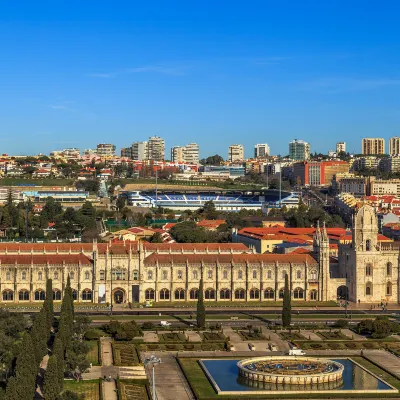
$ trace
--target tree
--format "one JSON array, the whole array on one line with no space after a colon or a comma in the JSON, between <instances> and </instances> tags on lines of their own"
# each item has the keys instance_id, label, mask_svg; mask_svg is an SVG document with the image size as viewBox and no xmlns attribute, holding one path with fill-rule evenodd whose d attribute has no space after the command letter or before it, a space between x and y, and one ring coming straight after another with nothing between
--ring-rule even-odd
<instances>
[{"instance_id":1,"label":"tree","mask_svg":"<svg viewBox=\"0 0 400 400\"><path fill-rule=\"evenodd\" d=\"M67 390L68 391L64 391L58 398L58 400L84 400L84 395L79 395L74 392Z\"/></svg>"},{"instance_id":2,"label":"tree","mask_svg":"<svg viewBox=\"0 0 400 400\"><path fill-rule=\"evenodd\" d=\"M57 334L54 342L53 349L53 355L56 356L57 362L58 381L59 385L60 391L63 389L64 375L64 361L65 355L62 341L58 334Z\"/></svg>"},{"instance_id":3,"label":"tree","mask_svg":"<svg viewBox=\"0 0 400 400\"><path fill-rule=\"evenodd\" d=\"M46 318L49 331L53 325L54 317L54 311L53 296L52 281L51 279L47 279L46 286L46 296L43 307L44 307L46 315Z\"/></svg>"},{"instance_id":4,"label":"tree","mask_svg":"<svg viewBox=\"0 0 400 400\"><path fill-rule=\"evenodd\" d=\"M64 296L62 301L61 308L59 324L59 332L63 344L65 350L70 344L73 336L74 320L74 308L73 303L72 290L70 284L70 278L68 274L67 283L64 292Z\"/></svg>"},{"instance_id":5,"label":"tree","mask_svg":"<svg viewBox=\"0 0 400 400\"><path fill-rule=\"evenodd\" d=\"M18 384L17 380L15 376L13 376L8 380L5 395L5 400L20 400L19 394L18 391Z\"/></svg>"},{"instance_id":6,"label":"tree","mask_svg":"<svg viewBox=\"0 0 400 400\"><path fill-rule=\"evenodd\" d=\"M163 239L161 234L159 232L155 232L149 239L148 241L151 243L163 243Z\"/></svg>"},{"instance_id":7,"label":"tree","mask_svg":"<svg viewBox=\"0 0 400 400\"><path fill-rule=\"evenodd\" d=\"M82 374L89 368L90 364L87 359L86 356L89 351L89 346L85 342L74 339L71 342L69 347L67 348L65 362L66 360L66 369L76 381L80 381Z\"/></svg>"},{"instance_id":8,"label":"tree","mask_svg":"<svg viewBox=\"0 0 400 400\"><path fill-rule=\"evenodd\" d=\"M282 318L282 322L283 326L288 327L290 327L291 323L291 297L288 280L288 276L289 275L285 274L285 278L284 295L283 299Z\"/></svg>"},{"instance_id":9,"label":"tree","mask_svg":"<svg viewBox=\"0 0 400 400\"><path fill-rule=\"evenodd\" d=\"M57 400L58 397L61 391L61 388L59 382L58 361L56 356L52 354L49 358L44 378L44 388L43 392L45 400Z\"/></svg>"},{"instance_id":10,"label":"tree","mask_svg":"<svg viewBox=\"0 0 400 400\"><path fill-rule=\"evenodd\" d=\"M91 320L89 316L85 314L79 314L74 317L74 327L73 325L74 333L75 337L76 337L80 340L82 340L89 328L91 323Z\"/></svg>"},{"instance_id":11,"label":"tree","mask_svg":"<svg viewBox=\"0 0 400 400\"><path fill-rule=\"evenodd\" d=\"M38 365L36 367L36 372L42 359L47 353L47 343L50 335L50 331L48 325L48 321L45 309L44 310L43 306L39 313L37 313L35 317L34 322L31 333L32 335L32 340L35 345L35 352L36 360L38 361Z\"/></svg>"},{"instance_id":12,"label":"tree","mask_svg":"<svg viewBox=\"0 0 400 400\"><path fill-rule=\"evenodd\" d=\"M125 206L126 204L126 198L122 196L119 196L116 201L116 206L119 212L120 210L120 213Z\"/></svg>"},{"instance_id":13,"label":"tree","mask_svg":"<svg viewBox=\"0 0 400 400\"><path fill-rule=\"evenodd\" d=\"M204 328L205 326L205 321L206 317L205 310L203 294L203 277L201 277L200 282L198 295L197 310L197 327L200 328Z\"/></svg>"}]
</instances>

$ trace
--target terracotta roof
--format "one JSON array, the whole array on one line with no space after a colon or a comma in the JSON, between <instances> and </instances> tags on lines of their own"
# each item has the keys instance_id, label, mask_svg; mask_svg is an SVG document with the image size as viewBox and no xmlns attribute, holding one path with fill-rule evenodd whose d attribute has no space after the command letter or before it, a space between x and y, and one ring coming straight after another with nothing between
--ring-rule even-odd
<instances>
[{"instance_id":1,"label":"terracotta roof","mask_svg":"<svg viewBox=\"0 0 400 400\"><path fill-rule=\"evenodd\" d=\"M197 223L197 226L207 228L216 228L225 223L227 221L223 220L202 220Z\"/></svg>"},{"instance_id":2,"label":"terracotta roof","mask_svg":"<svg viewBox=\"0 0 400 400\"><path fill-rule=\"evenodd\" d=\"M216 251L221 250L225 251L248 252L250 251L246 245L242 243L152 243L144 242L143 244L146 251L154 251L159 250L170 251L193 251L193 250L205 252L206 251Z\"/></svg>"},{"instance_id":3,"label":"terracotta roof","mask_svg":"<svg viewBox=\"0 0 400 400\"><path fill-rule=\"evenodd\" d=\"M145 258L145 264L149 265L159 263L175 263L182 264L187 262L192 263L204 263L208 264L215 263L223 263L227 264L234 263L277 263L275 262L284 263L303 263L314 264L318 262L309 254L274 254L270 253L260 254L187 254L158 254L154 253Z\"/></svg>"},{"instance_id":4,"label":"terracotta roof","mask_svg":"<svg viewBox=\"0 0 400 400\"><path fill-rule=\"evenodd\" d=\"M2 254L0 257L0 264L4 265L15 264L21 265L40 264L60 264L75 265L79 264L87 265L91 265L90 259L86 256L82 254L39 254L32 254L34 255L26 254L23 255L19 254Z\"/></svg>"},{"instance_id":5,"label":"terracotta roof","mask_svg":"<svg viewBox=\"0 0 400 400\"><path fill-rule=\"evenodd\" d=\"M83 252L93 252L93 245L90 243L24 243L6 242L2 242L0 245L0 253L10 252L17 253L15 252L28 253L37 253L52 252L56 253L57 251L62 252L80 253Z\"/></svg>"}]
</instances>

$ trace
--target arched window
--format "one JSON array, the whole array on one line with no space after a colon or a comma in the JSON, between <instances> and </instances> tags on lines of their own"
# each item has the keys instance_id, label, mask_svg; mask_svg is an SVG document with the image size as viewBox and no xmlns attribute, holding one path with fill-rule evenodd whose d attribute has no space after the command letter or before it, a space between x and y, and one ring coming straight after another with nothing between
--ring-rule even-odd
<instances>
[{"instance_id":1,"label":"arched window","mask_svg":"<svg viewBox=\"0 0 400 400\"><path fill-rule=\"evenodd\" d=\"M29 299L29 294L28 290L27 290L24 289L19 292L19 300L22 301L28 301Z\"/></svg>"},{"instance_id":2,"label":"arched window","mask_svg":"<svg viewBox=\"0 0 400 400\"><path fill-rule=\"evenodd\" d=\"M267 279L272 279L272 272L273 271L269 270L267 272Z\"/></svg>"},{"instance_id":3,"label":"arched window","mask_svg":"<svg viewBox=\"0 0 400 400\"><path fill-rule=\"evenodd\" d=\"M85 280L89 280L90 278L90 274L87 270L85 273Z\"/></svg>"},{"instance_id":4,"label":"arched window","mask_svg":"<svg viewBox=\"0 0 400 400\"><path fill-rule=\"evenodd\" d=\"M242 270L239 270L238 273L238 279L242 279L243 275L243 274Z\"/></svg>"},{"instance_id":5,"label":"arched window","mask_svg":"<svg viewBox=\"0 0 400 400\"><path fill-rule=\"evenodd\" d=\"M100 270L99 274L100 278L100 280L105 280L105 270Z\"/></svg>"},{"instance_id":6,"label":"arched window","mask_svg":"<svg viewBox=\"0 0 400 400\"><path fill-rule=\"evenodd\" d=\"M228 279L228 272L229 271L225 270L223 272L223 279Z\"/></svg>"},{"instance_id":7,"label":"arched window","mask_svg":"<svg viewBox=\"0 0 400 400\"><path fill-rule=\"evenodd\" d=\"M205 299L210 300L215 300L215 290L211 288L212 289L206 289L205 292Z\"/></svg>"},{"instance_id":8,"label":"arched window","mask_svg":"<svg viewBox=\"0 0 400 400\"><path fill-rule=\"evenodd\" d=\"M230 298L230 290L228 289L221 289L220 292L220 299L223 300L229 300Z\"/></svg>"},{"instance_id":9,"label":"arched window","mask_svg":"<svg viewBox=\"0 0 400 400\"><path fill-rule=\"evenodd\" d=\"M208 279L212 279L213 274L212 271L213 270L208 270Z\"/></svg>"},{"instance_id":10,"label":"arched window","mask_svg":"<svg viewBox=\"0 0 400 400\"><path fill-rule=\"evenodd\" d=\"M284 297L284 288L281 288L279 291L279 299L283 299Z\"/></svg>"},{"instance_id":11,"label":"arched window","mask_svg":"<svg viewBox=\"0 0 400 400\"><path fill-rule=\"evenodd\" d=\"M34 294L35 298L36 301L40 301L45 300L45 292L43 290L39 289L37 290L36 290Z\"/></svg>"},{"instance_id":12,"label":"arched window","mask_svg":"<svg viewBox=\"0 0 400 400\"><path fill-rule=\"evenodd\" d=\"M11 280L11 273L12 272L8 271L6 273L6 280Z\"/></svg>"},{"instance_id":13,"label":"arched window","mask_svg":"<svg viewBox=\"0 0 400 400\"><path fill-rule=\"evenodd\" d=\"M317 281L317 272L316 270L312 270L310 273L310 279L315 281L316 279Z\"/></svg>"},{"instance_id":14,"label":"arched window","mask_svg":"<svg viewBox=\"0 0 400 400\"><path fill-rule=\"evenodd\" d=\"M236 289L234 293L235 299L240 300L245 298L245 290L241 289Z\"/></svg>"},{"instance_id":15,"label":"arched window","mask_svg":"<svg viewBox=\"0 0 400 400\"><path fill-rule=\"evenodd\" d=\"M314 289L310 291L310 300L317 300L317 290Z\"/></svg>"},{"instance_id":16,"label":"arched window","mask_svg":"<svg viewBox=\"0 0 400 400\"><path fill-rule=\"evenodd\" d=\"M74 280L75 275L73 271L69 273L70 280Z\"/></svg>"},{"instance_id":17,"label":"arched window","mask_svg":"<svg viewBox=\"0 0 400 400\"><path fill-rule=\"evenodd\" d=\"M304 297L304 291L303 289L298 287L294 289L294 299L303 299Z\"/></svg>"},{"instance_id":18,"label":"arched window","mask_svg":"<svg viewBox=\"0 0 400 400\"><path fill-rule=\"evenodd\" d=\"M386 274L387 276L391 276L392 274L392 265L389 261L386 265Z\"/></svg>"},{"instance_id":19,"label":"arched window","mask_svg":"<svg viewBox=\"0 0 400 400\"><path fill-rule=\"evenodd\" d=\"M185 290L180 288L176 289L174 294L175 300L184 300L185 298Z\"/></svg>"},{"instance_id":20,"label":"arched window","mask_svg":"<svg viewBox=\"0 0 400 400\"><path fill-rule=\"evenodd\" d=\"M167 289L161 289L160 294L160 300L169 300L170 298L170 291Z\"/></svg>"},{"instance_id":21,"label":"arched window","mask_svg":"<svg viewBox=\"0 0 400 400\"><path fill-rule=\"evenodd\" d=\"M366 294L368 296L372 295L372 283L368 282L366 285L365 295Z\"/></svg>"},{"instance_id":22,"label":"arched window","mask_svg":"<svg viewBox=\"0 0 400 400\"><path fill-rule=\"evenodd\" d=\"M387 296L391 296L392 294L392 286L391 282L387 282L386 287L386 294Z\"/></svg>"},{"instance_id":23,"label":"arched window","mask_svg":"<svg viewBox=\"0 0 400 400\"><path fill-rule=\"evenodd\" d=\"M250 299L259 299L260 295L259 289L258 289L254 288L256 289L251 289L250 292Z\"/></svg>"},{"instance_id":24,"label":"arched window","mask_svg":"<svg viewBox=\"0 0 400 400\"><path fill-rule=\"evenodd\" d=\"M197 288L194 288L190 290L190 299L192 300L196 300L198 299L198 295L199 291Z\"/></svg>"},{"instance_id":25,"label":"arched window","mask_svg":"<svg viewBox=\"0 0 400 400\"><path fill-rule=\"evenodd\" d=\"M3 301L13 301L13 291L11 290L4 290L2 294Z\"/></svg>"},{"instance_id":26,"label":"arched window","mask_svg":"<svg viewBox=\"0 0 400 400\"><path fill-rule=\"evenodd\" d=\"M253 279L257 279L257 270L253 270Z\"/></svg>"},{"instance_id":27,"label":"arched window","mask_svg":"<svg viewBox=\"0 0 400 400\"><path fill-rule=\"evenodd\" d=\"M296 277L297 279L301 279L301 270L297 270L296 273Z\"/></svg>"},{"instance_id":28,"label":"arched window","mask_svg":"<svg viewBox=\"0 0 400 400\"><path fill-rule=\"evenodd\" d=\"M57 289L54 289L53 292L53 300L58 301L62 300L61 299L61 291Z\"/></svg>"},{"instance_id":29,"label":"arched window","mask_svg":"<svg viewBox=\"0 0 400 400\"><path fill-rule=\"evenodd\" d=\"M77 290L73 289L72 292L72 297L75 302L78 298L78 295Z\"/></svg>"},{"instance_id":30,"label":"arched window","mask_svg":"<svg viewBox=\"0 0 400 400\"><path fill-rule=\"evenodd\" d=\"M27 277L26 271L22 271L21 278L22 280L26 280L26 275Z\"/></svg>"},{"instance_id":31,"label":"arched window","mask_svg":"<svg viewBox=\"0 0 400 400\"><path fill-rule=\"evenodd\" d=\"M287 276L287 271L285 270L283 270L282 273L282 278L284 281L286 274Z\"/></svg>"},{"instance_id":32,"label":"arched window","mask_svg":"<svg viewBox=\"0 0 400 400\"><path fill-rule=\"evenodd\" d=\"M367 276L371 276L372 274L372 266L369 264L368 264L365 269L365 275Z\"/></svg>"},{"instance_id":33,"label":"arched window","mask_svg":"<svg viewBox=\"0 0 400 400\"><path fill-rule=\"evenodd\" d=\"M370 251L371 249L371 241L372 240L368 239L366 241L366 251Z\"/></svg>"},{"instance_id":34,"label":"arched window","mask_svg":"<svg viewBox=\"0 0 400 400\"><path fill-rule=\"evenodd\" d=\"M42 280L43 279L43 275L41 271L39 271L38 274L38 280Z\"/></svg>"},{"instance_id":35,"label":"arched window","mask_svg":"<svg viewBox=\"0 0 400 400\"><path fill-rule=\"evenodd\" d=\"M88 289L84 289L86 290L83 290L82 295L82 300L85 301L91 301L92 299L92 290Z\"/></svg>"},{"instance_id":36,"label":"arched window","mask_svg":"<svg viewBox=\"0 0 400 400\"><path fill-rule=\"evenodd\" d=\"M138 271L136 270L134 271L133 272L133 280L136 281L138 280Z\"/></svg>"},{"instance_id":37,"label":"arched window","mask_svg":"<svg viewBox=\"0 0 400 400\"><path fill-rule=\"evenodd\" d=\"M193 279L198 279L198 272L199 271L195 270L193 272Z\"/></svg>"},{"instance_id":38,"label":"arched window","mask_svg":"<svg viewBox=\"0 0 400 400\"><path fill-rule=\"evenodd\" d=\"M162 278L163 280L167 280L168 278L168 271L164 270L162 272Z\"/></svg>"},{"instance_id":39,"label":"arched window","mask_svg":"<svg viewBox=\"0 0 400 400\"><path fill-rule=\"evenodd\" d=\"M154 300L155 298L155 293L154 289L147 289L145 292L145 300Z\"/></svg>"},{"instance_id":40,"label":"arched window","mask_svg":"<svg viewBox=\"0 0 400 400\"><path fill-rule=\"evenodd\" d=\"M264 298L267 299L274 299L274 289L272 288L266 288L264 292Z\"/></svg>"},{"instance_id":41,"label":"arched window","mask_svg":"<svg viewBox=\"0 0 400 400\"><path fill-rule=\"evenodd\" d=\"M153 278L153 272L152 271L148 271L147 275L147 279L150 280L154 279Z\"/></svg>"},{"instance_id":42,"label":"arched window","mask_svg":"<svg viewBox=\"0 0 400 400\"><path fill-rule=\"evenodd\" d=\"M54 274L54 280L58 280L59 279L59 275L58 271L55 271Z\"/></svg>"},{"instance_id":43,"label":"arched window","mask_svg":"<svg viewBox=\"0 0 400 400\"><path fill-rule=\"evenodd\" d=\"M182 270L178 270L177 273L177 277L178 279L182 279L183 275Z\"/></svg>"}]
</instances>

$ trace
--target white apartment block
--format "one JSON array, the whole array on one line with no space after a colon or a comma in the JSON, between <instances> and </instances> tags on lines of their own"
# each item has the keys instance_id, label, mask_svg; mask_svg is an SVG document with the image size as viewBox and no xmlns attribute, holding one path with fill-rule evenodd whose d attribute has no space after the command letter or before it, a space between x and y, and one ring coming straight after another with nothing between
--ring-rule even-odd
<instances>
[{"instance_id":1,"label":"white apartment block","mask_svg":"<svg viewBox=\"0 0 400 400\"><path fill-rule=\"evenodd\" d=\"M391 137L389 141L389 155L392 156L399 156L400 154L400 137Z\"/></svg>"},{"instance_id":2,"label":"white apartment block","mask_svg":"<svg viewBox=\"0 0 400 400\"><path fill-rule=\"evenodd\" d=\"M336 153L338 154L342 152L346 152L346 142L337 142L336 147Z\"/></svg>"},{"instance_id":3,"label":"white apartment block","mask_svg":"<svg viewBox=\"0 0 400 400\"><path fill-rule=\"evenodd\" d=\"M270 149L268 145L269 144L256 144L254 148L254 157L257 158L265 158L269 156L270 154Z\"/></svg>"},{"instance_id":4,"label":"white apartment block","mask_svg":"<svg viewBox=\"0 0 400 400\"><path fill-rule=\"evenodd\" d=\"M370 187L370 194L373 195L394 195L399 196L400 194L400 179L395 179L391 180L375 180L371 182Z\"/></svg>"},{"instance_id":5,"label":"white apartment block","mask_svg":"<svg viewBox=\"0 0 400 400\"><path fill-rule=\"evenodd\" d=\"M97 145L97 150L96 152L99 157L105 158L110 157L114 157L115 155L116 146L112 144L101 143Z\"/></svg>"},{"instance_id":6,"label":"white apartment block","mask_svg":"<svg viewBox=\"0 0 400 400\"><path fill-rule=\"evenodd\" d=\"M171 148L171 161L176 163L180 163L199 164L199 145L195 143L191 143L185 146L175 146Z\"/></svg>"},{"instance_id":7,"label":"white apartment block","mask_svg":"<svg viewBox=\"0 0 400 400\"><path fill-rule=\"evenodd\" d=\"M228 147L228 161L232 162L239 161L243 161L244 159L244 146L240 144L234 144Z\"/></svg>"},{"instance_id":8,"label":"white apartment block","mask_svg":"<svg viewBox=\"0 0 400 400\"><path fill-rule=\"evenodd\" d=\"M148 159L148 142L144 141L146 142L136 142L132 144L132 159L135 160L140 161Z\"/></svg>"},{"instance_id":9,"label":"white apartment block","mask_svg":"<svg viewBox=\"0 0 400 400\"><path fill-rule=\"evenodd\" d=\"M165 140L160 137L156 136L154 136L149 138L148 143L148 159L156 161L163 161L165 157Z\"/></svg>"}]
</instances>

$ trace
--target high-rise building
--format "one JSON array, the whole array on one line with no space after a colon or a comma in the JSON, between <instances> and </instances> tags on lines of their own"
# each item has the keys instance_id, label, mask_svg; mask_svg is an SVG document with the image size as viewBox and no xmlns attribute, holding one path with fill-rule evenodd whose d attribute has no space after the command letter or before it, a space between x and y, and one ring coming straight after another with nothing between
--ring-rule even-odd
<instances>
[{"instance_id":1,"label":"high-rise building","mask_svg":"<svg viewBox=\"0 0 400 400\"><path fill-rule=\"evenodd\" d=\"M125 147L127 148L122 148L121 151L121 157L132 158L132 147Z\"/></svg>"},{"instance_id":2,"label":"high-rise building","mask_svg":"<svg viewBox=\"0 0 400 400\"><path fill-rule=\"evenodd\" d=\"M163 138L156 136L154 136L149 138L148 143L148 159L156 161L163 161L165 157L165 142Z\"/></svg>"},{"instance_id":3,"label":"high-rise building","mask_svg":"<svg viewBox=\"0 0 400 400\"><path fill-rule=\"evenodd\" d=\"M302 140L299 140L295 139L289 143L289 158L292 160L297 161L301 161L308 160L310 157L310 144Z\"/></svg>"},{"instance_id":4,"label":"high-rise building","mask_svg":"<svg viewBox=\"0 0 400 400\"><path fill-rule=\"evenodd\" d=\"M254 157L257 158L265 158L269 156L270 154L270 149L268 145L269 144L256 144L254 148Z\"/></svg>"},{"instance_id":5,"label":"high-rise building","mask_svg":"<svg viewBox=\"0 0 400 400\"><path fill-rule=\"evenodd\" d=\"M244 159L244 149L243 145L239 144L234 144L228 147L228 161L232 162L239 161L243 161Z\"/></svg>"},{"instance_id":6,"label":"high-rise building","mask_svg":"<svg viewBox=\"0 0 400 400\"><path fill-rule=\"evenodd\" d=\"M389 155L394 156L396 156L400 155L400 137L391 137L389 141Z\"/></svg>"},{"instance_id":7,"label":"high-rise building","mask_svg":"<svg viewBox=\"0 0 400 400\"><path fill-rule=\"evenodd\" d=\"M148 142L136 142L131 145L132 150L132 159L140 161L145 160L149 158L148 153Z\"/></svg>"},{"instance_id":8,"label":"high-rise building","mask_svg":"<svg viewBox=\"0 0 400 400\"><path fill-rule=\"evenodd\" d=\"M336 147L336 153L338 154L342 152L346 152L346 142L337 142Z\"/></svg>"},{"instance_id":9,"label":"high-rise building","mask_svg":"<svg viewBox=\"0 0 400 400\"><path fill-rule=\"evenodd\" d=\"M362 141L362 154L365 155L372 155L385 154L385 142L383 138L363 138Z\"/></svg>"},{"instance_id":10,"label":"high-rise building","mask_svg":"<svg viewBox=\"0 0 400 400\"><path fill-rule=\"evenodd\" d=\"M97 150L96 152L98 156L104 158L116 156L115 155L116 146L112 144L111 144L102 143L97 145Z\"/></svg>"},{"instance_id":11,"label":"high-rise building","mask_svg":"<svg viewBox=\"0 0 400 400\"><path fill-rule=\"evenodd\" d=\"M191 143L185 146L175 146L171 148L171 160L174 162L179 163L177 162L184 163L182 162L193 164L199 164L199 145L195 143Z\"/></svg>"}]
</instances>

